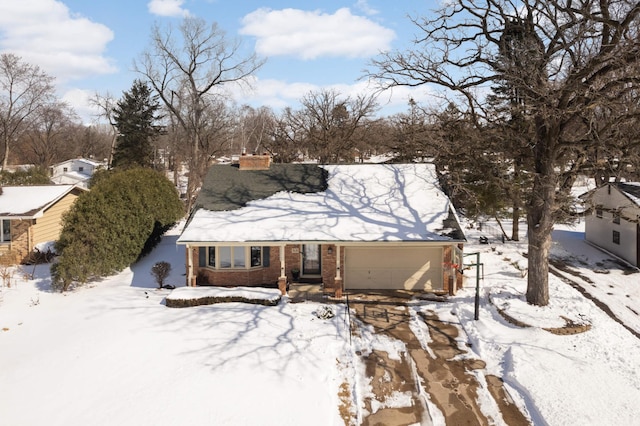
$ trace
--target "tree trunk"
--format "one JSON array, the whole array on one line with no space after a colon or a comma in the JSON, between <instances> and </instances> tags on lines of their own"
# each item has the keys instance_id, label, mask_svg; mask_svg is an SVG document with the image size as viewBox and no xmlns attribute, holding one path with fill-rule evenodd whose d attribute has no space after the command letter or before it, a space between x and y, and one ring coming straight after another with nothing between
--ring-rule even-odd
<instances>
[{"instance_id":1,"label":"tree trunk","mask_svg":"<svg viewBox=\"0 0 640 426\"><path fill-rule=\"evenodd\" d=\"M529 304L540 306L546 306L549 302L548 275L549 271L548 258L551 242L551 232L546 232L542 229L529 221L528 230L528 282L526 295L526 299Z\"/></svg>"},{"instance_id":2,"label":"tree trunk","mask_svg":"<svg viewBox=\"0 0 640 426\"><path fill-rule=\"evenodd\" d=\"M522 212L522 202L520 182L520 165L517 159L514 162L514 183L516 184L511 187L512 213L512 230L511 241L519 241L519 222Z\"/></svg>"},{"instance_id":3,"label":"tree trunk","mask_svg":"<svg viewBox=\"0 0 640 426\"><path fill-rule=\"evenodd\" d=\"M2 170L6 170L8 163L9 152L10 148L9 149L10 139L8 134L5 130L4 143L4 154L2 162Z\"/></svg>"},{"instance_id":4,"label":"tree trunk","mask_svg":"<svg viewBox=\"0 0 640 426\"><path fill-rule=\"evenodd\" d=\"M511 240L514 241L519 241L519 221L521 214L521 210L519 206L515 205L515 202L513 207L512 222L512 231Z\"/></svg>"},{"instance_id":5,"label":"tree trunk","mask_svg":"<svg viewBox=\"0 0 640 426\"><path fill-rule=\"evenodd\" d=\"M555 218L557 177L554 167L554 142L557 138L557 128L550 129L546 123L539 123L538 128L538 138L535 149L535 174L533 182L531 199L527 206L528 248L528 281L526 299L529 304L540 306L546 306L549 302L548 275L549 270L548 259L552 238L552 234Z\"/></svg>"}]
</instances>

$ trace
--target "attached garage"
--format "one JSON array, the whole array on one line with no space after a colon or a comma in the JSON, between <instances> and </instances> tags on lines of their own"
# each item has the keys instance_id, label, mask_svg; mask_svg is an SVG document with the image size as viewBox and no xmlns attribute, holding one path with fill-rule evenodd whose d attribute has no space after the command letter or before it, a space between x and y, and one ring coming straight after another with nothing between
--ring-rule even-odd
<instances>
[{"instance_id":1,"label":"attached garage","mask_svg":"<svg viewBox=\"0 0 640 426\"><path fill-rule=\"evenodd\" d=\"M345 247L344 284L345 289L362 290L385 289L421 291L443 290L443 269L442 265L443 253L443 247L422 247L418 246L408 247L393 246L395 247Z\"/></svg>"}]
</instances>

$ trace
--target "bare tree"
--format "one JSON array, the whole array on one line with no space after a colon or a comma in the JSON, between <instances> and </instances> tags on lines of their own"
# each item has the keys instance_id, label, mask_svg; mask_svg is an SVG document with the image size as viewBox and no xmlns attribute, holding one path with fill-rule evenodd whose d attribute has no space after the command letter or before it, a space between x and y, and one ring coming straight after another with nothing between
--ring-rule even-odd
<instances>
[{"instance_id":1,"label":"bare tree","mask_svg":"<svg viewBox=\"0 0 640 426\"><path fill-rule=\"evenodd\" d=\"M2 146L2 168L7 167L12 144L19 139L22 134L27 131L30 122L42 106L51 102L54 98L53 78L49 76L37 67L24 62L17 55L4 53L0 55L0 134Z\"/></svg>"},{"instance_id":2,"label":"bare tree","mask_svg":"<svg viewBox=\"0 0 640 426\"><path fill-rule=\"evenodd\" d=\"M353 161L353 150L358 142L354 136L357 130L364 125L366 120L374 114L378 108L375 95L361 95L354 98L348 97L342 98L337 91L324 89L317 92L310 92L301 100L302 108L299 114L293 114L289 116L294 122L293 126L304 130L304 143L309 154L317 159L322 164L329 162L338 162L348 158Z\"/></svg>"},{"instance_id":3,"label":"bare tree","mask_svg":"<svg viewBox=\"0 0 640 426\"><path fill-rule=\"evenodd\" d=\"M95 93L93 97L89 100L91 104L98 109L97 117L106 119L111 129L111 145L107 160L107 166L110 167L112 162L118 135L118 132L114 116L115 114L115 109L117 105L117 100L108 92L104 94Z\"/></svg>"},{"instance_id":4,"label":"bare tree","mask_svg":"<svg viewBox=\"0 0 640 426\"><path fill-rule=\"evenodd\" d=\"M28 151L33 163L40 166L47 167L55 163L66 159L64 154L68 151L68 143L74 126L78 118L70 107L64 103L52 103L41 107L37 115L36 114L26 135L26 142L25 147Z\"/></svg>"},{"instance_id":5,"label":"bare tree","mask_svg":"<svg viewBox=\"0 0 640 426\"><path fill-rule=\"evenodd\" d=\"M255 154L265 150L265 143L268 136L268 129L272 127L275 119L275 113L268 107L254 108L245 104L236 113L238 122L236 128L236 137L237 143L241 150L251 152Z\"/></svg>"},{"instance_id":6,"label":"bare tree","mask_svg":"<svg viewBox=\"0 0 640 426\"><path fill-rule=\"evenodd\" d=\"M267 131L267 138L263 139L262 144L263 149L271 154L274 162L283 163L289 163L298 159L302 153L301 148L298 142L302 137L303 131L295 124L301 121L293 116L300 113L295 112L289 108L287 108L278 116L274 117L274 120L270 122Z\"/></svg>"},{"instance_id":7,"label":"bare tree","mask_svg":"<svg viewBox=\"0 0 640 426\"><path fill-rule=\"evenodd\" d=\"M231 41L227 39L224 32L214 23L209 25L202 19L187 16L182 22L179 28L179 34L175 34L171 25L161 29L157 24L152 30L150 47L135 64L135 69L147 79L159 95L161 100L183 130L188 139L189 149L188 155L189 173L186 195L189 209L207 167L207 161L212 152L202 152L203 139L208 120L212 117L208 113L219 106L221 93L217 90L230 83L242 83L263 64L252 54L244 57L238 41ZM211 146L211 140L204 143Z\"/></svg>"},{"instance_id":8,"label":"bare tree","mask_svg":"<svg viewBox=\"0 0 640 426\"><path fill-rule=\"evenodd\" d=\"M424 160L427 157L432 157L439 151L432 146L434 141L428 120L429 114L424 108L420 107L414 99L409 99L409 111L406 113L400 113L390 117L389 122L392 127L392 135L387 141L388 147L398 161L412 161L416 159Z\"/></svg>"},{"instance_id":9,"label":"bare tree","mask_svg":"<svg viewBox=\"0 0 640 426\"><path fill-rule=\"evenodd\" d=\"M70 135L69 146L65 152L65 159L78 157L94 159L99 162L104 162L108 165L108 159L112 152L112 129L109 125L103 124L96 124L91 126L75 125Z\"/></svg>"},{"instance_id":10,"label":"bare tree","mask_svg":"<svg viewBox=\"0 0 640 426\"><path fill-rule=\"evenodd\" d=\"M377 71L370 73L386 86L433 84L459 96L475 121L481 122L485 106L485 94L490 84L504 83L525 106L523 113L533 124L534 133L528 143L531 168L527 172L533 176L529 199L526 204L528 235L528 282L526 298L530 304L547 306L549 299L548 276L548 259L553 227L566 211L569 191L577 175L588 159L589 147L595 145L594 135L636 114L636 110L625 110L621 104L630 92L637 91L639 82L640 48L638 41L638 16L640 4L629 0L612 1L588 0L528 0L517 2L502 0L453 0L436 13L433 19L413 19L422 34L411 51L386 53L374 61ZM515 41L505 56L504 37L508 32ZM613 110L620 111L620 115L602 113Z\"/></svg>"}]
</instances>

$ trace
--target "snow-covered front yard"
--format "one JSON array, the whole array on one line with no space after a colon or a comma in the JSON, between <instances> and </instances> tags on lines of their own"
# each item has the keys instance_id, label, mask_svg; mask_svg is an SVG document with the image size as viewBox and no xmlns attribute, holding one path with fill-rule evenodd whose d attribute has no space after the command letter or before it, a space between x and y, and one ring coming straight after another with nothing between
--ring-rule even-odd
<instances>
[{"instance_id":1,"label":"snow-covered front yard","mask_svg":"<svg viewBox=\"0 0 640 426\"><path fill-rule=\"evenodd\" d=\"M155 261L166 260L174 267L166 283L184 287L184 248L175 245L178 230L173 230L150 256L118 275L65 294L51 293L47 266L38 266L30 280L31 267L14 273L10 287L0 286L0 423L10 425L210 425L343 425L339 410L341 385L346 383L355 402L354 417L363 418L361 402L367 392L367 380L355 349L378 348L394 353L403 348L396 342L366 334L350 339L346 307L342 304L331 305L336 317L322 320L316 314L322 305L314 303L291 303L285 296L277 306L231 303L172 309L163 304L170 290L157 290L150 270ZM502 377L516 402L535 425L615 425L636 423L640 396L640 339L555 275L550 276L552 303L548 308L531 308L523 302L526 244L478 245L472 229L465 252L480 251L485 273L481 286L480 321L473 321L474 280L469 270L466 288L448 302L424 302L411 309L435 311L439 317L461 327L460 345L487 363L486 372ZM554 254L576 263L572 268L588 280L564 272L604 303L630 328L640 333L640 274L627 274L605 255L584 243L580 226L556 230ZM555 335L539 328L563 325L562 316L592 325L589 332L567 336ZM534 327L521 329L506 322L489 301L489 293L496 306ZM496 417L489 404L482 409Z\"/></svg>"}]
</instances>

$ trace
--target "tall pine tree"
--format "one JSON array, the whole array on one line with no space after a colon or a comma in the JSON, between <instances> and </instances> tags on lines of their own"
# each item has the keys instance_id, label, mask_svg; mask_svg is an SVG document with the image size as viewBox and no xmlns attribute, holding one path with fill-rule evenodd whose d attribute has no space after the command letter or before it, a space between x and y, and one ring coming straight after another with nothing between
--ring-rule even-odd
<instances>
[{"instance_id":1,"label":"tall pine tree","mask_svg":"<svg viewBox=\"0 0 640 426\"><path fill-rule=\"evenodd\" d=\"M118 134L115 150L113 155L112 168L153 167L153 140L160 134L160 128L156 123L160 117L158 113L160 106L157 99L157 95L153 96L152 89L146 83L140 80L135 80L131 89L123 93L123 97L114 109L114 119Z\"/></svg>"}]
</instances>

